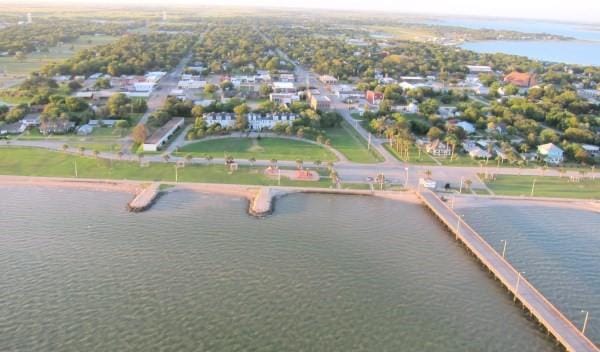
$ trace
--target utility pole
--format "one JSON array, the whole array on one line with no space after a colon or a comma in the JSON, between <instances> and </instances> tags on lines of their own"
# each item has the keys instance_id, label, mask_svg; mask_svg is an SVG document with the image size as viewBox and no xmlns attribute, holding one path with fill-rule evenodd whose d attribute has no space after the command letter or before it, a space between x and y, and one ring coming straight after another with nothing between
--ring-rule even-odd
<instances>
[{"instance_id":1,"label":"utility pole","mask_svg":"<svg viewBox=\"0 0 600 352\"><path fill-rule=\"evenodd\" d=\"M534 195L534 193L536 180L535 177L533 180L531 192L530 196L533 197Z\"/></svg>"},{"instance_id":2,"label":"utility pole","mask_svg":"<svg viewBox=\"0 0 600 352\"><path fill-rule=\"evenodd\" d=\"M74 164L74 168L75 176L77 179L78 175L77 163L75 159Z\"/></svg>"},{"instance_id":3,"label":"utility pole","mask_svg":"<svg viewBox=\"0 0 600 352\"><path fill-rule=\"evenodd\" d=\"M580 312L585 313L584 324L583 322L582 331L581 329L582 334L585 334L585 331L587 326L589 315L589 311L585 311L583 310Z\"/></svg>"},{"instance_id":4,"label":"utility pole","mask_svg":"<svg viewBox=\"0 0 600 352\"><path fill-rule=\"evenodd\" d=\"M459 192L461 195L462 193L463 185L464 181L464 177L462 175L461 178Z\"/></svg>"},{"instance_id":5,"label":"utility pole","mask_svg":"<svg viewBox=\"0 0 600 352\"><path fill-rule=\"evenodd\" d=\"M175 182L178 183L178 167L179 166L175 165Z\"/></svg>"},{"instance_id":6,"label":"utility pole","mask_svg":"<svg viewBox=\"0 0 600 352\"><path fill-rule=\"evenodd\" d=\"M519 286L522 275L523 274L526 272L518 272L518 276L515 288L514 297L513 301L516 302L517 297L518 293Z\"/></svg>"},{"instance_id":7,"label":"utility pole","mask_svg":"<svg viewBox=\"0 0 600 352\"><path fill-rule=\"evenodd\" d=\"M408 187L408 179L409 173L408 175L409 169L408 167L405 167L405 173L406 171L405 179L405 183L404 188L407 189Z\"/></svg>"}]
</instances>

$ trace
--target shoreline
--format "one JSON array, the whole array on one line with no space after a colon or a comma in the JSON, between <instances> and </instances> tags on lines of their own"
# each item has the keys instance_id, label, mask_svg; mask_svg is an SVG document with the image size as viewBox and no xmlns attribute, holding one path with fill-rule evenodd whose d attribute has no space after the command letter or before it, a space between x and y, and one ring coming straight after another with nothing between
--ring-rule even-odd
<instances>
[{"instance_id":1,"label":"shoreline","mask_svg":"<svg viewBox=\"0 0 600 352\"><path fill-rule=\"evenodd\" d=\"M600 213L600 201L594 201L582 199L560 198L538 197L499 196L459 195L455 197L455 207L463 209L468 209L482 207L487 207L496 205L521 206L535 206L559 208L580 210Z\"/></svg>"},{"instance_id":2,"label":"shoreline","mask_svg":"<svg viewBox=\"0 0 600 352\"><path fill-rule=\"evenodd\" d=\"M15 187L24 186L79 189L93 191L122 192L132 194L136 197L150 187L158 185L167 185L173 187L157 192L163 194L175 191L185 190L207 194L214 194L245 199L248 201L248 214L260 218L272 214L275 201L280 198L292 194L323 194L365 196L373 196L398 201L409 202L415 204L421 204L414 192L410 191L399 192L395 191L378 191L334 189L311 187L291 187L227 184L195 183L152 182L121 180L83 179L24 176L8 176L0 175L0 187L5 186ZM141 205L144 209L149 209L151 204Z\"/></svg>"}]
</instances>

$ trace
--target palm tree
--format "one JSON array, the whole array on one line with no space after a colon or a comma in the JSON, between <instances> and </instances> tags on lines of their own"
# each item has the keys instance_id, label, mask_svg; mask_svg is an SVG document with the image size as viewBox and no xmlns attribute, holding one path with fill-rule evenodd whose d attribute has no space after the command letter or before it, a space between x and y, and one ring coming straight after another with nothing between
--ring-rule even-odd
<instances>
[{"instance_id":1,"label":"palm tree","mask_svg":"<svg viewBox=\"0 0 600 352\"><path fill-rule=\"evenodd\" d=\"M424 173L427 178L431 178L432 174L432 171L428 169L424 171Z\"/></svg>"},{"instance_id":2,"label":"palm tree","mask_svg":"<svg viewBox=\"0 0 600 352\"><path fill-rule=\"evenodd\" d=\"M193 158L192 154L189 154L189 153L185 155L185 159L186 163L191 163L193 159Z\"/></svg>"},{"instance_id":3,"label":"palm tree","mask_svg":"<svg viewBox=\"0 0 600 352\"><path fill-rule=\"evenodd\" d=\"M299 170L302 170L303 166L303 160L299 159L296 160L296 165Z\"/></svg>"},{"instance_id":4,"label":"palm tree","mask_svg":"<svg viewBox=\"0 0 600 352\"><path fill-rule=\"evenodd\" d=\"M124 154L124 152L122 151L118 151L117 155L118 155L119 160L121 160Z\"/></svg>"},{"instance_id":5,"label":"palm tree","mask_svg":"<svg viewBox=\"0 0 600 352\"><path fill-rule=\"evenodd\" d=\"M250 163L253 168L256 161L256 158L254 157L249 158L248 160Z\"/></svg>"},{"instance_id":6,"label":"palm tree","mask_svg":"<svg viewBox=\"0 0 600 352\"><path fill-rule=\"evenodd\" d=\"M214 158L210 155L206 155L205 158L205 159L207 162L207 164L210 164L213 159Z\"/></svg>"},{"instance_id":7,"label":"palm tree","mask_svg":"<svg viewBox=\"0 0 600 352\"><path fill-rule=\"evenodd\" d=\"M455 150L457 143L458 145L458 140L455 135L451 134L449 134L445 137L444 142L445 142L451 146L451 154L450 158L451 162L454 158Z\"/></svg>"},{"instance_id":8,"label":"palm tree","mask_svg":"<svg viewBox=\"0 0 600 352\"><path fill-rule=\"evenodd\" d=\"M96 159L97 158L98 158L100 154L100 151L96 150L94 150L93 153Z\"/></svg>"},{"instance_id":9,"label":"palm tree","mask_svg":"<svg viewBox=\"0 0 600 352\"><path fill-rule=\"evenodd\" d=\"M169 162L170 158L170 155L166 153L162 155L162 159L166 162Z\"/></svg>"},{"instance_id":10,"label":"palm tree","mask_svg":"<svg viewBox=\"0 0 600 352\"><path fill-rule=\"evenodd\" d=\"M137 155L139 163L141 164L144 157L144 154L142 153L138 153Z\"/></svg>"},{"instance_id":11,"label":"palm tree","mask_svg":"<svg viewBox=\"0 0 600 352\"><path fill-rule=\"evenodd\" d=\"M333 184L338 184L339 180L339 176L336 170L332 169L330 173L330 177Z\"/></svg>"},{"instance_id":12,"label":"palm tree","mask_svg":"<svg viewBox=\"0 0 600 352\"><path fill-rule=\"evenodd\" d=\"M547 165L543 165L541 168L541 173L542 177L544 176L548 168L548 166Z\"/></svg>"},{"instance_id":13,"label":"palm tree","mask_svg":"<svg viewBox=\"0 0 600 352\"><path fill-rule=\"evenodd\" d=\"M466 179L464 182L465 185L468 190L471 190L472 181L470 179Z\"/></svg>"},{"instance_id":14,"label":"palm tree","mask_svg":"<svg viewBox=\"0 0 600 352\"><path fill-rule=\"evenodd\" d=\"M334 163L331 161L330 160L327 164L327 166L330 171L333 170L334 166Z\"/></svg>"},{"instance_id":15,"label":"palm tree","mask_svg":"<svg viewBox=\"0 0 600 352\"><path fill-rule=\"evenodd\" d=\"M277 163L278 163L277 159L271 159L270 161L272 168L276 168L277 167Z\"/></svg>"},{"instance_id":16,"label":"palm tree","mask_svg":"<svg viewBox=\"0 0 600 352\"><path fill-rule=\"evenodd\" d=\"M80 154L83 155L85 151L85 147L81 146L80 145L79 150Z\"/></svg>"},{"instance_id":17,"label":"palm tree","mask_svg":"<svg viewBox=\"0 0 600 352\"><path fill-rule=\"evenodd\" d=\"M560 178L564 177L566 173L566 169L564 167L560 167L558 171L559 171Z\"/></svg>"},{"instance_id":18,"label":"palm tree","mask_svg":"<svg viewBox=\"0 0 600 352\"><path fill-rule=\"evenodd\" d=\"M319 167L322 163L322 161L320 160L315 160L314 163L315 166Z\"/></svg>"},{"instance_id":19,"label":"palm tree","mask_svg":"<svg viewBox=\"0 0 600 352\"><path fill-rule=\"evenodd\" d=\"M66 152L68 150L69 146L67 144L63 144L62 147L63 152Z\"/></svg>"}]
</instances>

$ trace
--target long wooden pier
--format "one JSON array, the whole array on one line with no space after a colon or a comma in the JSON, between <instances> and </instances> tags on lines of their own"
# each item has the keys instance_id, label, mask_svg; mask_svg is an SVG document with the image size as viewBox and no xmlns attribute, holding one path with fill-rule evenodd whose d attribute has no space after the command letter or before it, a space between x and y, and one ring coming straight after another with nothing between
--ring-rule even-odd
<instances>
[{"instance_id":1,"label":"long wooden pier","mask_svg":"<svg viewBox=\"0 0 600 352\"><path fill-rule=\"evenodd\" d=\"M568 351L579 352L600 352L599 348L592 342L532 285L507 261L493 248L472 228L466 223L443 201L433 192L428 190L416 193L425 204L456 236L503 284L537 319Z\"/></svg>"}]
</instances>

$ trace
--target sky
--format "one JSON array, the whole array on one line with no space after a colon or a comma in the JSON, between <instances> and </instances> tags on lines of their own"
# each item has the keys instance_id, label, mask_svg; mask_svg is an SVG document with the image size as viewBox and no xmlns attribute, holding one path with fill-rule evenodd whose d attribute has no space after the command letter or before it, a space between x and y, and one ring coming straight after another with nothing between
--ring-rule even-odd
<instances>
[{"instance_id":1,"label":"sky","mask_svg":"<svg viewBox=\"0 0 600 352\"><path fill-rule=\"evenodd\" d=\"M245 6L304 8L318 8L375 11L380 12L416 13L428 14L482 16L491 17L538 18L557 20L600 23L600 0L503 0L499 1L481 0L380 0L373 1L359 0L203 0L63 0L63 2L76 3L97 3L106 4L110 3L121 4L129 3L139 5L156 5L175 4ZM41 2L57 4L62 0L38 0Z\"/></svg>"}]
</instances>

